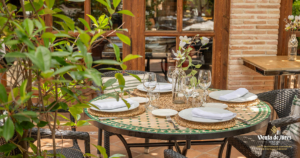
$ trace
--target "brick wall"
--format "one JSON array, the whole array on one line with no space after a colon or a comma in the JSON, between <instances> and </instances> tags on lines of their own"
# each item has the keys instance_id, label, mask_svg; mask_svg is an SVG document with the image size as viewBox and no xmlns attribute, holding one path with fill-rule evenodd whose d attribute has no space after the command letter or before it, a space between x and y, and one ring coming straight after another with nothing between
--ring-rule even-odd
<instances>
[{"instance_id":1,"label":"brick wall","mask_svg":"<svg viewBox=\"0 0 300 158\"><path fill-rule=\"evenodd\" d=\"M263 76L246 67L242 65L243 63L240 57L253 56L276 56L277 52L278 37L278 33L280 13L280 0L231 0L231 13L230 28L229 51L228 85L227 86L228 89L234 89L242 87L246 88L253 92L258 91L265 91L272 90L273 86L274 78L270 77Z\"/></svg>"}]
</instances>

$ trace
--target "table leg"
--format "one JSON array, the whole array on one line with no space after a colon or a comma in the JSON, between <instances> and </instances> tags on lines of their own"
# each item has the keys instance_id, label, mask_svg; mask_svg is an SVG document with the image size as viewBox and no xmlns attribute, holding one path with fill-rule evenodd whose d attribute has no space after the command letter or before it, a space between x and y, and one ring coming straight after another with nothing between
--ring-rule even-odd
<instances>
[{"instance_id":1,"label":"table leg","mask_svg":"<svg viewBox=\"0 0 300 158\"><path fill-rule=\"evenodd\" d=\"M110 155L110 133L106 131L104 131L104 147L106 150L108 158Z\"/></svg>"},{"instance_id":2,"label":"table leg","mask_svg":"<svg viewBox=\"0 0 300 158\"><path fill-rule=\"evenodd\" d=\"M182 155L186 156L187 154L187 150L191 148L191 140L187 140L186 143L186 144L183 149L182 154Z\"/></svg>"},{"instance_id":3,"label":"table leg","mask_svg":"<svg viewBox=\"0 0 300 158\"><path fill-rule=\"evenodd\" d=\"M173 146L169 146L168 149L172 149L173 151ZM170 143L172 143L172 140L167 141Z\"/></svg>"},{"instance_id":4,"label":"table leg","mask_svg":"<svg viewBox=\"0 0 300 158\"><path fill-rule=\"evenodd\" d=\"M102 134L103 130L99 128L98 129L98 144L96 145L102 146ZM99 157L100 155L100 151L97 150L97 153Z\"/></svg>"},{"instance_id":5,"label":"table leg","mask_svg":"<svg viewBox=\"0 0 300 158\"><path fill-rule=\"evenodd\" d=\"M149 154L149 147L145 147L144 152L145 154ZM145 144L149 143L149 139L145 138Z\"/></svg>"},{"instance_id":6,"label":"table leg","mask_svg":"<svg viewBox=\"0 0 300 158\"><path fill-rule=\"evenodd\" d=\"M279 82L278 84L279 80L279 75L275 75L274 80L274 90L280 89L279 88L279 84L278 86Z\"/></svg>"},{"instance_id":7,"label":"table leg","mask_svg":"<svg viewBox=\"0 0 300 158\"><path fill-rule=\"evenodd\" d=\"M222 142L219 152L218 158L222 158L223 151L227 142L227 138L226 138L223 140L223 144Z\"/></svg>"}]
</instances>

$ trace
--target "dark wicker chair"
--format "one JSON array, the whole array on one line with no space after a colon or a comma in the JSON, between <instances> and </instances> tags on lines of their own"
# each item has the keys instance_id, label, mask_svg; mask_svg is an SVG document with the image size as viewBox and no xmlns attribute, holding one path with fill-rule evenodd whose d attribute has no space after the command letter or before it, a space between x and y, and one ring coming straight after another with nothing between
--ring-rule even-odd
<instances>
[{"instance_id":1,"label":"dark wicker chair","mask_svg":"<svg viewBox=\"0 0 300 158\"><path fill-rule=\"evenodd\" d=\"M171 149L168 149L164 150L164 158L188 158L176 152Z\"/></svg>"},{"instance_id":2,"label":"dark wicker chair","mask_svg":"<svg viewBox=\"0 0 300 158\"><path fill-rule=\"evenodd\" d=\"M240 152L249 158L257 158L264 157L266 158L271 157L271 158L275 157L277 158L288 157L292 158L296 156L297 146L298 143L292 140L270 141L260 141L257 135L248 135L246 136L239 136L228 138L228 142L227 149L226 158L230 157L232 145ZM280 127L282 132L285 128L286 130L287 125L295 123L300 121L300 116L296 117L290 117L289 115L291 111L291 106L295 95L299 95L300 89L285 89L283 90L276 90L268 92L258 94L258 98L263 101L270 103L278 115L279 119L274 120L269 122L267 130L266 135L270 135L272 134L271 130L273 126ZM258 146L290 146L285 150L263 150Z\"/></svg>"}]
</instances>

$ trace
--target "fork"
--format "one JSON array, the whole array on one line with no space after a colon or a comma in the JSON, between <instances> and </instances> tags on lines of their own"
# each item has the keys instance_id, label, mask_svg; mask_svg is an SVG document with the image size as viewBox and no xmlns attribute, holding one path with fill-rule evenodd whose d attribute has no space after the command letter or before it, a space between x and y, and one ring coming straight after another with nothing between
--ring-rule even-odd
<instances>
[{"instance_id":1,"label":"fork","mask_svg":"<svg viewBox=\"0 0 300 158\"><path fill-rule=\"evenodd\" d=\"M168 122L173 124L173 125L176 130L180 130L179 129L172 120L170 116L166 116L166 118Z\"/></svg>"}]
</instances>

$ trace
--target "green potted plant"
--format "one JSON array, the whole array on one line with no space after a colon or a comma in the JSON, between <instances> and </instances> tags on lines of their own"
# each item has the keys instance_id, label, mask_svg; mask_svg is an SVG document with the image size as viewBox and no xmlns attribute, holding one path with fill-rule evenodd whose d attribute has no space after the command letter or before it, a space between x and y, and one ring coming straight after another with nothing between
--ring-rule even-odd
<instances>
[{"instance_id":1,"label":"green potted plant","mask_svg":"<svg viewBox=\"0 0 300 158\"><path fill-rule=\"evenodd\" d=\"M83 112L83 108L88 108L94 106L88 102L83 100L82 90L87 89L98 89L88 83L93 82L103 90L118 81L122 93L124 93L123 88L126 83L121 72L116 75L116 79L112 79L102 85L101 74L93 65L118 65L124 70L126 70L125 62L140 57L139 55L128 55L121 61L119 47L112 43L117 60L103 60L93 61L91 54L91 50L104 40L111 34L114 33L126 44L131 45L130 39L125 35L121 33L127 29L121 29L121 26L116 29L112 28L111 18L120 2L120 0L99 0L99 2L107 8L109 15L103 14L99 17L95 17L88 15L92 21L94 26L92 29L85 19L79 19L82 24L86 27L86 31L77 27L72 19L60 13L61 9L53 8L54 0L32 0L24 1L20 0L21 6L20 8L1 0L0 7L0 47L5 47L6 51L1 62L1 73L10 76L7 79L7 86L0 84L0 109L1 113L0 118L3 124L0 128L0 137L5 140L6 144L0 146L0 152L9 157L13 155L12 151L19 150L22 157L44 157L40 141L40 134L37 138L37 146L33 145L30 138L30 130L35 127L39 130L45 126L51 130L53 136L58 125L73 126L77 127L89 124L87 120L80 120L79 117ZM61 20L57 23L65 30L57 30L56 34L45 31L50 27L45 25L43 18L46 15L51 15ZM61 125L58 119L58 109L67 109L76 120L73 122L67 119L67 123ZM117 13L134 16L129 10L122 10ZM55 137L53 137L53 156L57 158L55 143ZM113 97L122 99L122 96L117 93ZM64 77L67 74L72 77L69 80ZM28 148L34 148L33 152L29 152ZM54 123L50 123L51 116ZM134 75L133 76L140 80L138 76ZM87 153L88 157L92 155ZM72 0L75 2L79 0Z\"/></svg>"}]
</instances>

